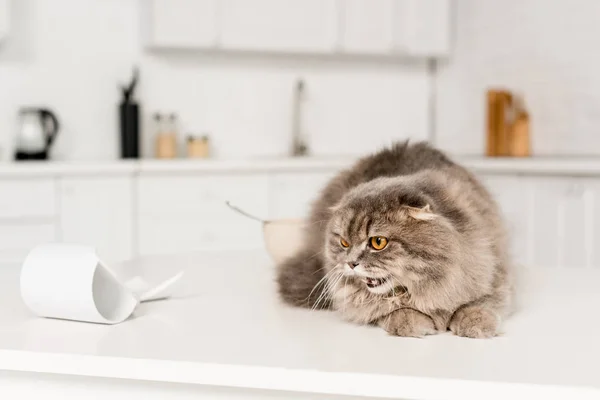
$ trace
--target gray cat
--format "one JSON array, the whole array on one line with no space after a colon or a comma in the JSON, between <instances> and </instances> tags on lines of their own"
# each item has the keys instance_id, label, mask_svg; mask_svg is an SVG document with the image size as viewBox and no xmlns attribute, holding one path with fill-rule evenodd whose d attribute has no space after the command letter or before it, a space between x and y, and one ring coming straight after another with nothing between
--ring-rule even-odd
<instances>
[{"instance_id":1,"label":"gray cat","mask_svg":"<svg viewBox=\"0 0 600 400\"><path fill-rule=\"evenodd\" d=\"M426 143L409 144L405 142L362 159L350 169L342 172L327 185L313 206L302 250L278 267L278 280L280 295L285 302L301 307L334 309L346 319L357 323L379 325L392 335L418 337L450 330L457 335L475 338L493 337L498 334L499 326L510 310L513 285L504 227L498 208L487 191L472 174Z\"/></svg>"}]
</instances>

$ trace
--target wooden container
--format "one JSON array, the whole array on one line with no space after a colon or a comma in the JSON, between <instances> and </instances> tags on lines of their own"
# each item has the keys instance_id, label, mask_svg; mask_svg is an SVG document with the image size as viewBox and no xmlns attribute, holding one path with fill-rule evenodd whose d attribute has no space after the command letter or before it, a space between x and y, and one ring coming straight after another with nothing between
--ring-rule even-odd
<instances>
[{"instance_id":1,"label":"wooden container","mask_svg":"<svg viewBox=\"0 0 600 400\"><path fill-rule=\"evenodd\" d=\"M496 119L497 132L496 141L496 156L507 156L510 154L509 139L512 122L512 108L513 106L512 101L513 99L511 93L502 90L498 95L496 103L497 116Z\"/></svg>"},{"instance_id":2,"label":"wooden container","mask_svg":"<svg viewBox=\"0 0 600 400\"><path fill-rule=\"evenodd\" d=\"M498 95L498 91L494 90L487 90L487 128L486 151L486 155L490 157L497 156L497 111L496 106Z\"/></svg>"},{"instance_id":3,"label":"wooden container","mask_svg":"<svg viewBox=\"0 0 600 400\"><path fill-rule=\"evenodd\" d=\"M487 93L487 132L486 155L492 157L502 157L511 156L524 157L530 155L529 134L529 118L521 99L508 92L510 91L490 89Z\"/></svg>"},{"instance_id":4,"label":"wooden container","mask_svg":"<svg viewBox=\"0 0 600 400\"><path fill-rule=\"evenodd\" d=\"M510 137L510 144L509 155L515 157L529 157L531 154L529 115L524 111L520 111L517 116L511 128Z\"/></svg>"},{"instance_id":5,"label":"wooden container","mask_svg":"<svg viewBox=\"0 0 600 400\"><path fill-rule=\"evenodd\" d=\"M509 132L511 123L512 103L512 94L506 90L490 89L487 93L487 133L486 154L489 156L505 156L509 155Z\"/></svg>"},{"instance_id":6,"label":"wooden container","mask_svg":"<svg viewBox=\"0 0 600 400\"><path fill-rule=\"evenodd\" d=\"M171 159L177 157L177 138L175 134L160 134L156 136L155 151L156 158L163 159Z\"/></svg>"},{"instance_id":7,"label":"wooden container","mask_svg":"<svg viewBox=\"0 0 600 400\"><path fill-rule=\"evenodd\" d=\"M209 141L207 136L205 136L198 138L190 136L187 141L187 154L189 158L209 158Z\"/></svg>"}]
</instances>

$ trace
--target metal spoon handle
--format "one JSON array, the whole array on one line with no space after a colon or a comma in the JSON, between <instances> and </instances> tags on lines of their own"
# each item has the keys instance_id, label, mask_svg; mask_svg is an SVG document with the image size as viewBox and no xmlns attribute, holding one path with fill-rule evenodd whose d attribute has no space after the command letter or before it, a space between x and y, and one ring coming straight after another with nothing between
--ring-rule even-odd
<instances>
[{"instance_id":1,"label":"metal spoon handle","mask_svg":"<svg viewBox=\"0 0 600 400\"><path fill-rule=\"evenodd\" d=\"M228 201L225 201L226 205L231 209L236 212L246 217L263 223L266 222L266 221L256 216L250 214L233 205Z\"/></svg>"}]
</instances>

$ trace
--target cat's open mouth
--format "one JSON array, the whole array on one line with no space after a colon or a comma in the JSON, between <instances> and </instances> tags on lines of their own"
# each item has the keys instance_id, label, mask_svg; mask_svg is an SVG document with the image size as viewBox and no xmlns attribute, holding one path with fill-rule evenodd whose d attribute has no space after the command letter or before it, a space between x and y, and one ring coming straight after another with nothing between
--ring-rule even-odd
<instances>
[{"instance_id":1,"label":"cat's open mouth","mask_svg":"<svg viewBox=\"0 0 600 400\"><path fill-rule=\"evenodd\" d=\"M363 282L370 288L376 288L386 283L388 279L384 278L362 278Z\"/></svg>"}]
</instances>

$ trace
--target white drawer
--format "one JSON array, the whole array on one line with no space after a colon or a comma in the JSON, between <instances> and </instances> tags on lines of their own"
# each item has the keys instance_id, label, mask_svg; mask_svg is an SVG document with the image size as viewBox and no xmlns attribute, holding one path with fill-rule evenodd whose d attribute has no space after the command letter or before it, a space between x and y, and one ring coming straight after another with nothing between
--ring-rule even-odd
<instances>
[{"instance_id":1,"label":"white drawer","mask_svg":"<svg viewBox=\"0 0 600 400\"><path fill-rule=\"evenodd\" d=\"M55 224L51 223L30 224L2 223L0 226L0 263L11 263L15 262L20 263L24 260L24 258L31 249L36 246L45 243L57 241L56 229Z\"/></svg>"},{"instance_id":2,"label":"white drawer","mask_svg":"<svg viewBox=\"0 0 600 400\"><path fill-rule=\"evenodd\" d=\"M221 223L212 221L206 221L203 217L197 216L141 216L138 222L139 242L139 251L140 255L188 252L204 250L228 250L257 249L263 247L262 226L260 222L242 218L238 218L236 222Z\"/></svg>"},{"instance_id":3,"label":"white drawer","mask_svg":"<svg viewBox=\"0 0 600 400\"><path fill-rule=\"evenodd\" d=\"M258 215L266 217L268 210L268 178L266 174L262 175L226 174L228 175L192 176L175 177L171 176L143 176L139 178L138 189L139 215L202 216L206 219L223 223L237 223L241 217L226 207L225 201L229 200L240 207Z\"/></svg>"},{"instance_id":4,"label":"white drawer","mask_svg":"<svg viewBox=\"0 0 600 400\"><path fill-rule=\"evenodd\" d=\"M2 179L0 182L0 218L19 218L52 217L56 216L56 194L55 181L52 179L28 179L14 180Z\"/></svg>"}]
</instances>

